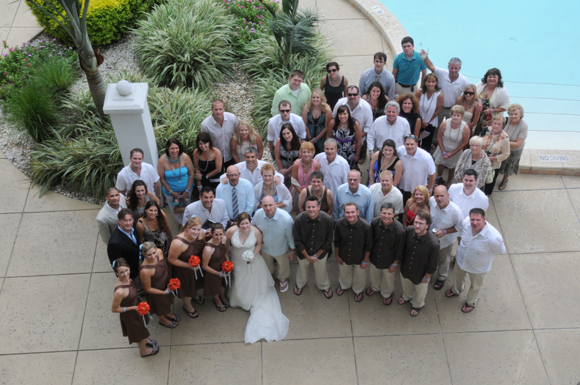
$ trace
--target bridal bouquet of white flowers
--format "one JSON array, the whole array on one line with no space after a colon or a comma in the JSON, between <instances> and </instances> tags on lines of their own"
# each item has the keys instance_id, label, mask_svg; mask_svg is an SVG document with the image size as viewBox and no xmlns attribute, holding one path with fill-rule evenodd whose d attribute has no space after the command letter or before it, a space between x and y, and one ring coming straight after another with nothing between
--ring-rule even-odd
<instances>
[{"instance_id":1,"label":"bridal bouquet of white flowers","mask_svg":"<svg viewBox=\"0 0 580 385\"><path fill-rule=\"evenodd\" d=\"M247 250L242 254L242 258L247 264L247 274L248 272L248 264L249 266L252 262L254 258L254 254L253 251L249 250ZM250 266L251 271L254 269L252 268L254 267Z\"/></svg>"}]
</instances>

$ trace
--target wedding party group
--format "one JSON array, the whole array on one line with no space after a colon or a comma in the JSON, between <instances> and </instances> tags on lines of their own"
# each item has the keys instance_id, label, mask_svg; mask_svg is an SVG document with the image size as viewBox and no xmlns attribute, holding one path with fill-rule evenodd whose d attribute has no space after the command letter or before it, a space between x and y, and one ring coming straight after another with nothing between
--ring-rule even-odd
<instances>
[{"instance_id":1,"label":"wedding party group","mask_svg":"<svg viewBox=\"0 0 580 385\"><path fill-rule=\"evenodd\" d=\"M130 152L130 163L119 172L116 185L106 191L106 202L96 218L101 238L107 245L107 254L117 277L111 311L120 314L123 335L139 346L141 357L156 355L160 348L145 327L154 314L162 327L177 328L182 317L171 309L175 297L182 299L184 316L199 318L195 305L211 300L219 313L236 306L250 312L245 331L245 343L281 341L288 333L289 321L282 311L274 280L278 280L280 294L291 290L299 297L307 283L309 267L313 265L315 285L328 300L351 289L356 303L378 292L385 307L392 304L397 276L403 289L397 304L410 307L410 316L417 317L424 306L427 289L442 290L449 275L453 277L444 295L452 299L467 289L467 298L460 308L464 314L473 311L495 255L506 252L501 234L486 219L486 211L499 174L503 174L499 189L505 189L509 175L516 173L527 134L521 105L511 104L499 70L492 67L475 86L460 74L461 60L452 57L446 69L435 67L425 51L415 52L413 38L405 37L401 43L403 52L395 57L392 72L386 71L386 53L375 53L372 66L360 76L359 86L350 85L335 62L328 63L319 88L311 90L303 81L304 75L298 70L291 72L289 83L277 90L272 102L272 117L268 122L266 140L273 162L263 161L264 143L249 121L241 120L225 109L223 100L213 100L211 113L202 123L191 158L177 138L169 139L156 167L143 161L145 152L137 147ZM332 290L326 266L330 257L338 261L338 286ZM168 217L161 209L163 200L181 229L174 237ZM297 258L297 270L292 278L290 263Z\"/></svg>"}]
</instances>

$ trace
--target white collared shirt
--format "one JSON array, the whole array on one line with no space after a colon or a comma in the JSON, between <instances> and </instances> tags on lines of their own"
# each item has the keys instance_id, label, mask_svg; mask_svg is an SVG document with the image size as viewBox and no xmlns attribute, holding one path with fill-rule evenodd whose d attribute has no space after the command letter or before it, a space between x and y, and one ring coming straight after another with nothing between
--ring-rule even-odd
<instances>
[{"instance_id":1,"label":"white collared shirt","mask_svg":"<svg viewBox=\"0 0 580 385\"><path fill-rule=\"evenodd\" d=\"M369 151L380 151L385 140L390 139L395 142L396 148L404 145L404 136L411 134L410 126L407 120L401 117L397 117L393 125L389 124L386 116L381 116L374 121L368 134L367 141Z\"/></svg>"},{"instance_id":2,"label":"white collared shirt","mask_svg":"<svg viewBox=\"0 0 580 385\"><path fill-rule=\"evenodd\" d=\"M435 164L431 155L426 151L421 148L417 147L415 155L412 156L407 154L406 148L404 145L397 148L397 153L403 164L403 171L401 179L398 185L399 188L405 191L413 191L414 188L419 185L427 185L428 179L429 176L435 174L436 170Z\"/></svg>"},{"instance_id":3,"label":"white collared shirt","mask_svg":"<svg viewBox=\"0 0 580 385\"><path fill-rule=\"evenodd\" d=\"M154 184L160 180L157 170L150 164L142 161L140 175L137 175L131 168L130 164L122 168L122 169L118 174L116 185L115 187L120 191L124 191L127 193L131 188L133 183L137 180L142 180L145 184L148 190L155 193Z\"/></svg>"},{"instance_id":4,"label":"white collared shirt","mask_svg":"<svg viewBox=\"0 0 580 385\"><path fill-rule=\"evenodd\" d=\"M438 79L438 84L441 89L443 93L444 97L443 107L448 108L452 107L456 102L457 98L462 94L466 87L466 86L470 84L469 80L463 75L459 74L457 79L451 83L449 76L449 71L445 69L436 67L434 72Z\"/></svg>"},{"instance_id":5,"label":"white collared shirt","mask_svg":"<svg viewBox=\"0 0 580 385\"><path fill-rule=\"evenodd\" d=\"M489 204L489 200L483 191L476 187L473 193L467 196L464 191L464 187L463 183L457 183L450 186L449 190L449 194L450 200L456 204L460 208L462 212L463 218L469 217L469 213L471 209L475 208L479 208L485 211L487 211Z\"/></svg>"},{"instance_id":6,"label":"white collared shirt","mask_svg":"<svg viewBox=\"0 0 580 385\"><path fill-rule=\"evenodd\" d=\"M291 124L299 138L304 139L306 138L306 131L304 123L302 117L297 115L293 113L290 113L288 121L283 121L281 115L279 114L269 119L268 123L267 134L267 140L272 142L275 144L278 139L279 139L282 125L287 123Z\"/></svg>"},{"instance_id":7,"label":"white collared shirt","mask_svg":"<svg viewBox=\"0 0 580 385\"><path fill-rule=\"evenodd\" d=\"M225 228L229 219L225 202L221 199L215 198L212 204L211 212L204 207L201 200L192 203L187 206L184 212L183 217L182 226L184 226L191 217L199 217L203 226L208 219L215 223L221 223Z\"/></svg>"},{"instance_id":8,"label":"white collared shirt","mask_svg":"<svg viewBox=\"0 0 580 385\"><path fill-rule=\"evenodd\" d=\"M245 161L238 163L235 165L238 169L240 173L240 177L247 180L252 183L254 187L263 181L261 174L261 170L264 164L268 163L260 160L256 160L257 164L256 168L252 171L248 169ZM225 184L225 179L227 179L227 173L220 175L220 181ZM274 177L279 176L282 182L284 180L284 176L275 170Z\"/></svg>"},{"instance_id":9,"label":"white collared shirt","mask_svg":"<svg viewBox=\"0 0 580 385\"><path fill-rule=\"evenodd\" d=\"M368 102L361 98L358 105L353 109L351 109L347 102L348 102L348 97L345 97L338 100L334 108L333 113L333 118L337 119L336 118L337 111L339 106L346 105L349 109L351 117L358 121L360 126L361 130L365 132L369 132L373 123L373 117L372 108Z\"/></svg>"},{"instance_id":10,"label":"white collared shirt","mask_svg":"<svg viewBox=\"0 0 580 385\"><path fill-rule=\"evenodd\" d=\"M382 191L381 183L376 183L370 186L370 190L372 194L374 203L374 217L380 216L380 211L382 204L389 203L393 204L396 215L403 213L404 209L403 199L403 195L397 187L393 186L388 194L384 195Z\"/></svg>"},{"instance_id":11,"label":"white collared shirt","mask_svg":"<svg viewBox=\"0 0 580 385\"><path fill-rule=\"evenodd\" d=\"M462 225L463 229L461 235L461 242L458 248L456 260L462 270L475 274L487 273L491 268L492 263L496 254L502 254L506 252L502 237L498 230L486 221L486 224L482 231L473 236L470 218L465 218Z\"/></svg>"},{"instance_id":12,"label":"white collared shirt","mask_svg":"<svg viewBox=\"0 0 580 385\"><path fill-rule=\"evenodd\" d=\"M200 132L204 132L209 134L211 138L213 146L217 147L221 152L223 157L226 162L232 159L231 150L231 138L233 137L235 130L238 125L238 118L233 114L228 112L224 112L224 120L222 126L217 123L212 115L209 116L202 121Z\"/></svg>"},{"instance_id":13,"label":"white collared shirt","mask_svg":"<svg viewBox=\"0 0 580 385\"><path fill-rule=\"evenodd\" d=\"M432 222L429 229L431 232L433 229L444 230L454 227L457 231L457 232L444 235L443 237L439 238L440 248L442 249L454 243L462 229L463 216L460 208L454 203L450 201L448 205L443 209L439 208L434 197L430 197L429 201L430 211Z\"/></svg>"},{"instance_id":14,"label":"white collared shirt","mask_svg":"<svg viewBox=\"0 0 580 385\"><path fill-rule=\"evenodd\" d=\"M337 155L332 163L329 164L325 152L317 154L314 159L321 165L320 170L323 173L324 177L323 185L330 189L333 195L336 194L337 189L341 184L347 183L347 176L350 169L348 162L341 156Z\"/></svg>"}]
</instances>

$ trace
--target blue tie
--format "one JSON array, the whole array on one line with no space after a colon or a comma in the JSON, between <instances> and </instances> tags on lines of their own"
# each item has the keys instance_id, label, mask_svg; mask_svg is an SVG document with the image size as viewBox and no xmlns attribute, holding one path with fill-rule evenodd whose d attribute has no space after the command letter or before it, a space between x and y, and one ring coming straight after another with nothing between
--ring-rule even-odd
<instances>
[{"instance_id":1,"label":"blue tie","mask_svg":"<svg viewBox=\"0 0 580 385\"><path fill-rule=\"evenodd\" d=\"M237 196L236 187L233 187L232 190L232 198L233 218L231 218L235 221L238 216L239 212L238 204L238 200Z\"/></svg>"}]
</instances>

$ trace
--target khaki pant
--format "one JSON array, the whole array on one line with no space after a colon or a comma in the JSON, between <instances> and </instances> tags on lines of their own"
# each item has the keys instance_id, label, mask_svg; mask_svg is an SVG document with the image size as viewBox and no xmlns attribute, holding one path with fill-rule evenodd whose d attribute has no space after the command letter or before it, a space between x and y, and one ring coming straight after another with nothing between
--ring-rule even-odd
<instances>
[{"instance_id":1,"label":"khaki pant","mask_svg":"<svg viewBox=\"0 0 580 385\"><path fill-rule=\"evenodd\" d=\"M328 253L326 257L314 263L315 280L318 288L319 289L324 291L330 288L330 283L326 267L328 257ZM296 278L296 285L299 289L303 288L306 284L308 279L308 268L311 263L305 258L303 259L299 259L299 264L297 273Z\"/></svg>"},{"instance_id":2,"label":"khaki pant","mask_svg":"<svg viewBox=\"0 0 580 385\"><path fill-rule=\"evenodd\" d=\"M401 280L403 291L402 297L406 301L411 300L411 304L413 308L421 308L425 306L425 298L429 287L428 283L421 283L416 285L408 279L404 278L401 273Z\"/></svg>"},{"instance_id":3,"label":"khaki pant","mask_svg":"<svg viewBox=\"0 0 580 385\"><path fill-rule=\"evenodd\" d=\"M273 256L263 251L260 252L271 274L274 274L274 260L276 260L278 264L278 269L276 277L280 282L288 281L290 274L290 266L288 258L289 251L279 256Z\"/></svg>"},{"instance_id":4,"label":"khaki pant","mask_svg":"<svg viewBox=\"0 0 580 385\"><path fill-rule=\"evenodd\" d=\"M344 262L341 266L339 263L339 282L341 289L346 290L352 287L354 293L358 294L363 292L366 286L366 269L362 269L359 264L355 265L348 265Z\"/></svg>"},{"instance_id":5,"label":"khaki pant","mask_svg":"<svg viewBox=\"0 0 580 385\"><path fill-rule=\"evenodd\" d=\"M454 245L454 243L440 250L440 255L439 264L437 269L438 275L438 280L445 281L448 276L449 272L449 268L451 259L452 259L451 255Z\"/></svg>"},{"instance_id":6,"label":"khaki pant","mask_svg":"<svg viewBox=\"0 0 580 385\"><path fill-rule=\"evenodd\" d=\"M411 90L411 87L403 87L401 84L397 83L396 82L395 91L395 98L396 98L401 95L406 94L410 94L414 95L418 88L416 85L413 88L413 90Z\"/></svg>"},{"instance_id":7,"label":"khaki pant","mask_svg":"<svg viewBox=\"0 0 580 385\"><path fill-rule=\"evenodd\" d=\"M374 291L380 291L383 298L389 298L392 294L394 290L395 286L395 273L389 273L388 269L379 269L370 262L370 273L371 289Z\"/></svg>"},{"instance_id":8,"label":"khaki pant","mask_svg":"<svg viewBox=\"0 0 580 385\"><path fill-rule=\"evenodd\" d=\"M471 307L476 307L478 300L479 292L483 286L484 280L487 273L483 273L477 274L467 272L460 268L459 264L457 262L454 266L453 273L454 285L453 283L452 289L453 293L460 294L465 288L465 284L467 276L469 276L471 282L466 301L467 305Z\"/></svg>"}]
</instances>

